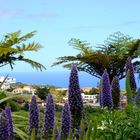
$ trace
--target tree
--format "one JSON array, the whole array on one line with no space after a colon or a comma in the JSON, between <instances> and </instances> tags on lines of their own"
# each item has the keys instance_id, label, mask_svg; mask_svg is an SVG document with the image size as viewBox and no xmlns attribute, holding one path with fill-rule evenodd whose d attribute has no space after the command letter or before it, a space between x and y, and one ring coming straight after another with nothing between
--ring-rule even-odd
<instances>
[{"instance_id":1,"label":"tree","mask_svg":"<svg viewBox=\"0 0 140 140\"><path fill-rule=\"evenodd\" d=\"M0 42L0 67L2 67L9 64L12 70L14 65L16 61L23 61L29 64L34 68L38 69L42 71L42 70L46 68L41 64L37 62L30 59L24 57L24 53L27 51L38 51L42 46L38 43L33 42L28 44L22 43L29 39L35 35L36 31L31 32L26 34L20 37L21 31L17 31L17 32L10 33L5 35L3 39Z\"/></svg>"},{"instance_id":2,"label":"tree","mask_svg":"<svg viewBox=\"0 0 140 140\"><path fill-rule=\"evenodd\" d=\"M50 91L51 90L47 87L38 87L36 90L35 94L42 100L46 100L46 97Z\"/></svg>"},{"instance_id":3,"label":"tree","mask_svg":"<svg viewBox=\"0 0 140 140\"><path fill-rule=\"evenodd\" d=\"M106 68L109 75L110 82L111 82L114 76L118 76L119 80L125 77L125 64L128 57L131 56L132 60L139 57L140 55L140 40L138 39L133 39L133 38L123 34L119 32L116 32L108 37L104 44L101 44L97 46L93 49L86 41L82 41L79 39L74 39L74 38L69 41L69 44L73 46L75 50L76 49L80 51L80 53L75 56L66 56L57 58L57 60L52 66L58 65L59 64L63 64L64 67L69 68L70 68L72 63L76 64L78 68L78 70L86 72L98 78L101 78L102 74ZM140 72L140 61L136 60L133 64L134 66L135 72L138 73Z\"/></svg>"}]
</instances>

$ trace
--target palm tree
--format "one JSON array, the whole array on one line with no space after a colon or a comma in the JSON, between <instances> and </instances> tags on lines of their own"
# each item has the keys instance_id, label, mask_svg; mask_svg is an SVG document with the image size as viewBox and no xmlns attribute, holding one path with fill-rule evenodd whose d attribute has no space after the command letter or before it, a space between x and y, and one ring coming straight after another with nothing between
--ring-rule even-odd
<instances>
[{"instance_id":1,"label":"palm tree","mask_svg":"<svg viewBox=\"0 0 140 140\"><path fill-rule=\"evenodd\" d=\"M96 48L92 49L92 47L86 41L82 41L79 39L71 39L69 43L70 45L74 46L74 50L75 48L81 52L75 56L66 56L57 58L57 60L52 66L58 65L59 64L63 64L64 67L69 68L70 68L72 63L75 63L80 71L83 71L88 73L98 78L101 78L102 74L106 68L109 75L110 81L112 81L113 77L118 75L119 79L121 79L125 77L125 64L128 57L131 56L133 60L134 59L139 57L140 55L140 40L132 39L134 38L125 35L119 32L117 32L112 35L111 34L104 43L103 45L99 44ZM140 61L136 60L133 64L135 69L135 72L139 73L140 71Z\"/></svg>"},{"instance_id":2,"label":"palm tree","mask_svg":"<svg viewBox=\"0 0 140 140\"><path fill-rule=\"evenodd\" d=\"M0 67L2 67L9 64L12 70L13 68L14 63L15 65L15 61L23 61L29 64L34 68L38 69L42 71L42 70L46 68L41 64L37 62L30 59L24 57L24 53L27 51L38 51L38 50L43 47L38 43L33 42L28 44L22 43L29 39L35 35L36 31L33 31L22 36L20 35L21 33L21 31L17 31L12 33L6 34L0 42Z\"/></svg>"}]
</instances>

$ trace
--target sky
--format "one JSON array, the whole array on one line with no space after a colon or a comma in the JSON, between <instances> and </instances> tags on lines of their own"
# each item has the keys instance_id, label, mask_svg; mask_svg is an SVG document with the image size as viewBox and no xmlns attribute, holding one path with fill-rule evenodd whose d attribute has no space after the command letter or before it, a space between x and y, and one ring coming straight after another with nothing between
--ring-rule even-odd
<instances>
[{"instance_id":1,"label":"sky","mask_svg":"<svg viewBox=\"0 0 140 140\"><path fill-rule=\"evenodd\" d=\"M72 38L76 38L88 41L93 47L97 44L102 44L105 39L111 34L118 31L131 36L135 38L140 38L140 0L0 0L0 39L2 39L3 35L20 30L21 30L22 34L23 35L34 30L38 31L36 34L30 41L38 42L44 47L37 52L31 52L24 55L29 58L39 62L46 66L47 70L45 71L62 71L66 70L62 66L50 67L55 62L57 57L64 56L75 55L79 52L68 45L68 41ZM14 67L14 72L31 72L35 71L29 65L24 63L18 62ZM1 68L1 72L10 70L10 66L6 66Z\"/></svg>"}]
</instances>

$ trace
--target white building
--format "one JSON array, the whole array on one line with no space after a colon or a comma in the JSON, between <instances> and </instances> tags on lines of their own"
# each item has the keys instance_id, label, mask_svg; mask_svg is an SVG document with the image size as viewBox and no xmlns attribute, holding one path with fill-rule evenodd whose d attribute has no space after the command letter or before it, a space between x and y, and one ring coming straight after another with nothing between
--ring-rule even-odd
<instances>
[{"instance_id":1,"label":"white building","mask_svg":"<svg viewBox=\"0 0 140 140\"><path fill-rule=\"evenodd\" d=\"M80 94L82 95L83 102L88 103L86 102L90 102L94 104L97 103L98 98L97 100L98 96L99 95L85 95L84 93Z\"/></svg>"},{"instance_id":2,"label":"white building","mask_svg":"<svg viewBox=\"0 0 140 140\"><path fill-rule=\"evenodd\" d=\"M98 100L98 95L85 95L84 93L80 94L82 95L83 102L86 103L91 103L96 104ZM68 96L63 97L64 100L67 101L68 100Z\"/></svg>"},{"instance_id":3,"label":"white building","mask_svg":"<svg viewBox=\"0 0 140 140\"><path fill-rule=\"evenodd\" d=\"M0 76L0 83L2 83L5 79L5 81L0 88L3 90L5 90L11 87L10 86L10 85L16 83L16 78L8 77L7 76L6 81L4 76Z\"/></svg>"}]
</instances>

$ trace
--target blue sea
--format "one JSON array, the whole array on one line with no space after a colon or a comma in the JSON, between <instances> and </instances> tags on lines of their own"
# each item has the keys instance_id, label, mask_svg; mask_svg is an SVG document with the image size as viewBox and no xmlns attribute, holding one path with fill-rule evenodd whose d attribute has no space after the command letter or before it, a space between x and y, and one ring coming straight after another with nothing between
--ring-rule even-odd
<instances>
[{"instance_id":1,"label":"blue sea","mask_svg":"<svg viewBox=\"0 0 140 140\"><path fill-rule=\"evenodd\" d=\"M68 86L69 80L69 76L70 72L68 71L59 71L55 72L53 71L50 71L46 72L8 72L0 72L0 76L6 76L8 73L10 78L11 77L16 78L16 81L19 82L30 84L48 85L54 85L52 86L67 88ZM99 83L99 79L92 76L84 72L79 72L79 77L80 87L97 87L97 86ZM124 79L120 81L120 83L121 89L125 89L125 79ZM137 81L137 85L139 84Z\"/></svg>"}]
</instances>

